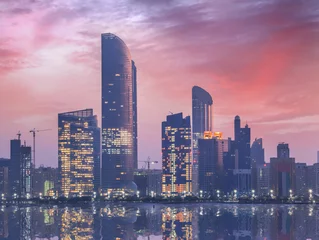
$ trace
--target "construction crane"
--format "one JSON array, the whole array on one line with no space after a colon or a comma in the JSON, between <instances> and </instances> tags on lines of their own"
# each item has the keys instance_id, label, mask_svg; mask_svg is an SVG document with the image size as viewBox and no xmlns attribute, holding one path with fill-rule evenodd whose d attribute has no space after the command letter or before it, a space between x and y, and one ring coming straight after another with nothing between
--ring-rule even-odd
<instances>
[{"instance_id":1,"label":"construction crane","mask_svg":"<svg viewBox=\"0 0 319 240\"><path fill-rule=\"evenodd\" d=\"M33 134L33 166L35 169L35 162L36 164L35 159L35 152L36 154L35 149L35 145L36 133L45 131L49 131L53 129L48 129L38 130L34 128L35 129L29 130L31 131L29 132Z\"/></svg>"},{"instance_id":2,"label":"construction crane","mask_svg":"<svg viewBox=\"0 0 319 240\"><path fill-rule=\"evenodd\" d=\"M139 161L141 162L145 162L143 163L147 164L147 169L150 170L150 164L154 164L159 162L157 161L151 161L150 157L148 157L146 161Z\"/></svg>"}]
</instances>

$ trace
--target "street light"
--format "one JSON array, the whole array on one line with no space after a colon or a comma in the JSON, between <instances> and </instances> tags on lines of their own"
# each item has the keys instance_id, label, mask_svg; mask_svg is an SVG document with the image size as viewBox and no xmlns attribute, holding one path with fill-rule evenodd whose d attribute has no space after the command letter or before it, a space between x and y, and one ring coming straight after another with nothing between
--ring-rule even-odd
<instances>
[{"instance_id":1,"label":"street light","mask_svg":"<svg viewBox=\"0 0 319 240\"><path fill-rule=\"evenodd\" d=\"M200 190L200 198L204 197L203 196L203 192L204 191Z\"/></svg>"},{"instance_id":2,"label":"street light","mask_svg":"<svg viewBox=\"0 0 319 240\"><path fill-rule=\"evenodd\" d=\"M26 197L29 201L30 197L30 194L28 193L27 192Z\"/></svg>"},{"instance_id":3,"label":"street light","mask_svg":"<svg viewBox=\"0 0 319 240\"><path fill-rule=\"evenodd\" d=\"M272 199L274 197L272 188L270 191L270 195Z\"/></svg>"},{"instance_id":4,"label":"street light","mask_svg":"<svg viewBox=\"0 0 319 240\"><path fill-rule=\"evenodd\" d=\"M252 193L252 198L255 198L255 190L253 188Z\"/></svg>"},{"instance_id":5,"label":"street light","mask_svg":"<svg viewBox=\"0 0 319 240\"><path fill-rule=\"evenodd\" d=\"M154 191L151 191L151 196L153 199L154 195Z\"/></svg>"},{"instance_id":6,"label":"street light","mask_svg":"<svg viewBox=\"0 0 319 240\"><path fill-rule=\"evenodd\" d=\"M310 201L313 197L312 192L313 194L313 190L311 189L309 189L309 199Z\"/></svg>"},{"instance_id":7,"label":"street light","mask_svg":"<svg viewBox=\"0 0 319 240\"><path fill-rule=\"evenodd\" d=\"M140 196L140 191L137 191L137 198L141 197Z\"/></svg>"},{"instance_id":8,"label":"street light","mask_svg":"<svg viewBox=\"0 0 319 240\"><path fill-rule=\"evenodd\" d=\"M217 196L219 199L220 195L220 190L217 190Z\"/></svg>"},{"instance_id":9,"label":"street light","mask_svg":"<svg viewBox=\"0 0 319 240\"><path fill-rule=\"evenodd\" d=\"M234 199L237 199L237 190L235 188L234 193Z\"/></svg>"}]
</instances>

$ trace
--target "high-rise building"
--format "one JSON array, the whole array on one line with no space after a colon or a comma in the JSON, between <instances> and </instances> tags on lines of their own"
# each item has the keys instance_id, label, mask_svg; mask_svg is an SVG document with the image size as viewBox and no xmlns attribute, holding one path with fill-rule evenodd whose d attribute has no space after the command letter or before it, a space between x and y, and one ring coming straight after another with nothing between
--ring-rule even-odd
<instances>
[{"instance_id":1,"label":"high-rise building","mask_svg":"<svg viewBox=\"0 0 319 240\"><path fill-rule=\"evenodd\" d=\"M58 179L58 168L46 167L41 166L41 167L35 169L33 178L34 180L34 184L33 188L35 196L39 196L41 193L42 195L43 196L56 196L57 185Z\"/></svg>"},{"instance_id":2,"label":"high-rise building","mask_svg":"<svg viewBox=\"0 0 319 240\"><path fill-rule=\"evenodd\" d=\"M60 189L59 194L63 196L89 196L93 194L94 188L98 188L100 184L100 130L98 127L97 118L92 109L86 109L77 111L62 113L58 115L58 157L59 187Z\"/></svg>"},{"instance_id":3,"label":"high-rise building","mask_svg":"<svg viewBox=\"0 0 319 240\"><path fill-rule=\"evenodd\" d=\"M238 169L251 169L251 149L250 147L251 133L250 129L246 123L245 128L241 128L240 121L240 117L236 116L234 121L235 139L236 147L238 151Z\"/></svg>"},{"instance_id":4,"label":"high-rise building","mask_svg":"<svg viewBox=\"0 0 319 240\"><path fill-rule=\"evenodd\" d=\"M21 139L15 139L11 140L10 151L10 157L9 178L10 192L10 196L14 195L18 197L27 197L28 193L30 196L32 193L32 170L31 151L31 147L25 145L21 145Z\"/></svg>"},{"instance_id":5,"label":"high-rise building","mask_svg":"<svg viewBox=\"0 0 319 240\"><path fill-rule=\"evenodd\" d=\"M288 144L280 143L277 147L277 158L270 158L270 169L271 181L270 188L274 191L274 195L280 197L287 197L291 195L289 193L296 194L296 180L295 159L290 157L289 152L289 148Z\"/></svg>"},{"instance_id":6,"label":"high-rise building","mask_svg":"<svg viewBox=\"0 0 319 240\"><path fill-rule=\"evenodd\" d=\"M319 163L319 151L317 151L317 163Z\"/></svg>"},{"instance_id":7,"label":"high-rise building","mask_svg":"<svg viewBox=\"0 0 319 240\"><path fill-rule=\"evenodd\" d=\"M290 152L289 145L286 143L281 143L277 145L277 158L289 158L290 156Z\"/></svg>"},{"instance_id":8,"label":"high-rise building","mask_svg":"<svg viewBox=\"0 0 319 240\"><path fill-rule=\"evenodd\" d=\"M0 193L3 194L5 195L3 196L8 196L9 192L9 173L10 159L8 159L0 158Z\"/></svg>"},{"instance_id":9,"label":"high-rise building","mask_svg":"<svg viewBox=\"0 0 319 240\"><path fill-rule=\"evenodd\" d=\"M160 196L162 191L162 170L158 169L147 170L145 169L139 169L134 172L134 182L136 183L138 191L139 191L139 196L142 197L150 196L151 197Z\"/></svg>"},{"instance_id":10,"label":"high-rise building","mask_svg":"<svg viewBox=\"0 0 319 240\"><path fill-rule=\"evenodd\" d=\"M257 175L256 176L256 192L257 196L268 196L270 192L270 187L269 189L270 183L270 164L268 163L266 164L265 162L265 164L256 168Z\"/></svg>"},{"instance_id":11,"label":"high-rise building","mask_svg":"<svg viewBox=\"0 0 319 240\"><path fill-rule=\"evenodd\" d=\"M192 178L193 184L193 192L196 194L198 191L198 139L203 138L204 131L212 131L212 118L213 116L212 111L213 101L211 95L207 91L195 85L192 89L192 134L193 140L192 138L193 166L193 174Z\"/></svg>"},{"instance_id":12,"label":"high-rise building","mask_svg":"<svg viewBox=\"0 0 319 240\"><path fill-rule=\"evenodd\" d=\"M256 166L261 166L265 164L265 151L264 151L262 138L256 138L253 143L251 147L251 158L252 164L256 164Z\"/></svg>"},{"instance_id":13,"label":"high-rise building","mask_svg":"<svg viewBox=\"0 0 319 240\"><path fill-rule=\"evenodd\" d=\"M235 141L229 138L228 141L228 151L223 153L223 179L222 183L220 187L222 192L225 194L230 194L236 187L236 183L234 177L233 171L234 169L238 169L238 150L236 149L236 145Z\"/></svg>"},{"instance_id":14,"label":"high-rise building","mask_svg":"<svg viewBox=\"0 0 319 240\"><path fill-rule=\"evenodd\" d=\"M182 193L188 194L192 192L191 153L191 130L190 117L188 116L184 118L183 117L182 113L178 113L167 116L166 121L162 122L162 193L167 196L174 196L184 194Z\"/></svg>"},{"instance_id":15,"label":"high-rise building","mask_svg":"<svg viewBox=\"0 0 319 240\"><path fill-rule=\"evenodd\" d=\"M306 163L296 163L295 167L296 169L296 195L301 196L306 196L308 195L307 178L307 167Z\"/></svg>"},{"instance_id":16,"label":"high-rise building","mask_svg":"<svg viewBox=\"0 0 319 240\"><path fill-rule=\"evenodd\" d=\"M217 139L212 137L212 135L206 134L203 139L198 139L198 154L199 152L198 159L198 187L200 192L202 196L214 196L218 187L217 179L218 157L218 144Z\"/></svg>"},{"instance_id":17,"label":"high-rise building","mask_svg":"<svg viewBox=\"0 0 319 240\"><path fill-rule=\"evenodd\" d=\"M110 33L101 34L102 54L102 112L102 186L105 191L109 192L116 191L125 191L132 193L136 190L136 185L133 181L133 174L134 170L137 166L137 97L136 92L137 72L135 64L132 60L129 49L123 41L115 35Z\"/></svg>"}]
</instances>

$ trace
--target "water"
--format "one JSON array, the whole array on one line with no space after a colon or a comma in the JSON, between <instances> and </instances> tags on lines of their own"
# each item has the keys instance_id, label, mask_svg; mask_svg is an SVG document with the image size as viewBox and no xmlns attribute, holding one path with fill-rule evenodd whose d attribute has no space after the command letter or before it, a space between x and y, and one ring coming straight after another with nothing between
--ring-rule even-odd
<instances>
[{"instance_id":1,"label":"water","mask_svg":"<svg viewBox=\"0 0 319 240\"><path fill-rule=\"evenodd\" d=\"M303 205L248 205L206 204L170 205L154 204L111 204L100 206L95 205L84 207L50 207L46 206L40 207L2 207L0 211L0 240L7 239L13 240L22 239L55 239L76 240L99 239L121 239L132 240L155 239L225 239L229 240L242 239L279 240L298 239L319 239L319 206Z\"/></svg>"}]
</instances>

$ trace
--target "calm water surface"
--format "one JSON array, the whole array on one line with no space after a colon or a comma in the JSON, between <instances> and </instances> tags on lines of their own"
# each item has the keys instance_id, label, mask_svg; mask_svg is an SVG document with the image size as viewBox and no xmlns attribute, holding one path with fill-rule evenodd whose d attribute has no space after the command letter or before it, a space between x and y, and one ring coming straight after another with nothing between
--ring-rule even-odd
<instances>
[{"instance_id":1,"label":"calm water surface","mask_svg":"<svg viewBox=\"0 0 319 240\"><path fill-rule=\"evenodd\" d=\"M100 206L93 205L86 207L2 207L0 211L0 240L7 239L13 240L22 239L63 239L67 240L108 239L123 239L132 240L155 239L240 239L280 240L297 239L319 239L319 206L301 205L237 205L215 204L164 205L156 204L111 204Z\"/></svg>"}]
</instances>

